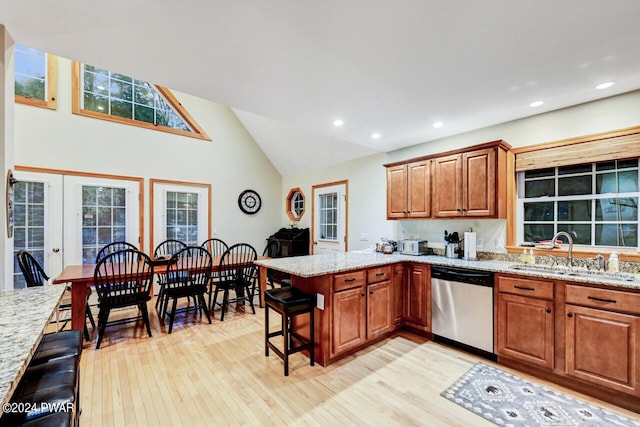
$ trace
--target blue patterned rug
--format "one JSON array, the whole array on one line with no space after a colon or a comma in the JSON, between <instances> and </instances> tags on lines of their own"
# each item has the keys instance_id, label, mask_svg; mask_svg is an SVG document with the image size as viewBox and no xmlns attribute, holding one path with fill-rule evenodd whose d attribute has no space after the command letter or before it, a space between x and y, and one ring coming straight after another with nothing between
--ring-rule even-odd
<instances>
[{"instance_id":1,"label":"blue patterned rug","mask_svg":"<svg viewBox=\"0 0 640 427\"><path fill-rule=\"evenodd\" d=\"M566 427L627 426L640 427L640 419L633 420L621 415L540 385L526 381L509 373L482 363L477 363L449 388L441 393L442 396L496 424L507 427L532 427L543 426Z\"/></svg>"}]
</instances>

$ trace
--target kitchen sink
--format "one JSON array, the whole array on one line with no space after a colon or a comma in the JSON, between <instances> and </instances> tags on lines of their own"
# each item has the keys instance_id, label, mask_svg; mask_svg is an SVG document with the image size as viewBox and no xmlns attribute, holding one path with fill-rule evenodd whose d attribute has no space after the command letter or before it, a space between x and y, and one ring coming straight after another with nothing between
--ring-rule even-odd
<instances>
[{"instance_id":1,"label":"kitchen sink","mask_svg":"<svg viewBox=\"0 0 640 427\"><path fill-rule=\"evenodd\" d=\"M606 280L623 281L633 281L635 280L634 276L630 274L620 273L604 272L592 270L588 270L583 268L572 268L561 266L555 266L523 264L515 264L510 266L511 269L522 271L526 271L570 277L601 278Z\"/></svg>"}]
</instances>

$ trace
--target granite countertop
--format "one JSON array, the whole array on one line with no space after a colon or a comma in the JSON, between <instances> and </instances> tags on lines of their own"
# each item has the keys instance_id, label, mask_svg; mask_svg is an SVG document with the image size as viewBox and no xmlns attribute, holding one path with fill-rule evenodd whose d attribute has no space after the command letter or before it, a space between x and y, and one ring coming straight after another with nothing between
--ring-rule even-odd
<instances>
[{"instance_id":1,"label":"granite countertop","mask_svg":"<svg viewBox=\"0 0 640 427\"><path fill-rule=\"evenodd\" d=\"M65 290L65 286L51 285L5 291L0 291L0 355L0 396L2 396L2 404L8 402L18 383L31 359L47 325L54 314Z\"/></svg>"},{"instance_id":2,"label":"granite countertop","mask_svg":"<svg viewBox=\"0 0 640 427\"><path fill-rule=\"evenodd\" d=\"M270 259L256 261L256 264L301 277L310 277L402 262L408 262L457 267L551 279L559 279L588 284L597 284L629 289L640 290L640 280L629 274L621 274L603 275L585 271L581 275L568 274L567 268L559 267L523 265L518 263L503 261L470 261L459 259L453 259L435 255L421 256L404 255L395 253L391 254L384 254L376 252L346 252ZM519 266L523 268L513 268Z\"/></svg>"}]
</instances>

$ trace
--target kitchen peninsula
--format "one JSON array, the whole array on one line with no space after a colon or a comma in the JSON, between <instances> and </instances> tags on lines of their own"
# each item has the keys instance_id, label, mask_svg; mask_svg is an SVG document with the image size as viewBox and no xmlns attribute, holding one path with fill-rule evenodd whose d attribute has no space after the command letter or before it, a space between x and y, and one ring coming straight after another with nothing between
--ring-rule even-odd
<instances>
[{"instance_id":1,"label":"kitchen peninsula","mask_svg":"<svg viewBox=\"0 0 640 427\"><path fill-rule=\"evenodd\" d=\"M264 260L257 262L261 269L269 268L291 274L291 285L316 296L315 328L316 362L325 367L405 328L431 339L431 267L436 265L494 272L494 351L500 363L590 394L635 410L640 410L640 349L637 344L640 331L640 280L629 274L604 274L593 271L578 271L546 266L528 265L504 261L469 261L438 256L415 256L369 252L349 252ZM308 322L295 323L296 332L308 337Z\"/></svg>"}]
</instances>

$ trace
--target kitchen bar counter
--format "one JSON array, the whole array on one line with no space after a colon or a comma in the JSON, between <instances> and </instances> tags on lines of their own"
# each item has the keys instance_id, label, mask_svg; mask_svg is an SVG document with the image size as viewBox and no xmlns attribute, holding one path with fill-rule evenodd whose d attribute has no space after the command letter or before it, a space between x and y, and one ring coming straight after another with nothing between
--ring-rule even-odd
<instances>
[{"instance_id":1,"label":"kitchen bar counter","mask_svg":"<svg viewBox=\"0 0 640 427\"><path fill-rule=\"evenodd\" d=\"M256 264L300 277L306 278L341 272L404 262L410 262L420 264L441 265L534 277L565 280L579 283L603 285L634 290L640 290L640 281L629 274L616 274L611 278L598 274L586 274L578 275L566 274L566 268L560 266L553 268L541 265L539 269L526 269L534 266L504 261L468 261L460 259L453 259L442 256L416 256L397 254L385 254L374 252L347 252L271 259L258 261ZM521 266L524 268L512 268L515 266Z\"/></svg>"},{"instance_id":2,"label":"kitchen bar counter","mask_svg":"<svg viewBox=\"0 0 640 427\"><path fill-rule=\"evenodd\" d=\"M30 361L47 325L54 314L65 290L64 286L46 285L48 286L35 287L5 291L0 291L0 355L0 394L3 404L7 403Z\"/></svg>"}]
</instances>

